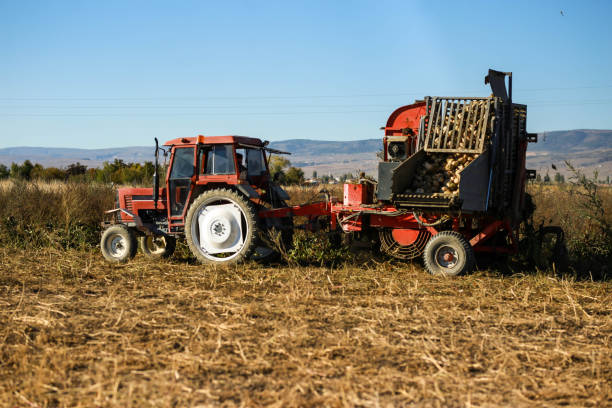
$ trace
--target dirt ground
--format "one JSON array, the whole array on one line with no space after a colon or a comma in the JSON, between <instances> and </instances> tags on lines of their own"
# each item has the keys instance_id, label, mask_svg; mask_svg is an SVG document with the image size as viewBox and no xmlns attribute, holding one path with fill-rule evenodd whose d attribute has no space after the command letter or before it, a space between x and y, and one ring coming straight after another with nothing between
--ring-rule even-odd
<instances>
[{"instance_id":1,"label":"dirt ground","mask_svg":"<svg viewBox=\"0 0 612 408\"><path fill-rule=\"evenodd\" d=\"M608 282L573 282L541 274L505 275L484 271L453 279L429 276L417 265L372 260L362 265L327 268L248 265L226 269L214 269L177 260L152 262L140 256L125 266L108 266L97 252L19 251L0 249L0 407L61 407L332 406L425 406L442 407L499 406L612 406L612 283Z\"/></svg>"}]
</instances>

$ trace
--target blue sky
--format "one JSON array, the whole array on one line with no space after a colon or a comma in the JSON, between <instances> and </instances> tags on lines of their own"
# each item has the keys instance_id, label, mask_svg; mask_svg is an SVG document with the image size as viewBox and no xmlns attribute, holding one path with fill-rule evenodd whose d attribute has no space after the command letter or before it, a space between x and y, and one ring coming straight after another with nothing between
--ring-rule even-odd
<instances>
[{"instance_id":1,"label":"blue sky","mask_svg":"<svg viewBox=\"0 0 612 408\"><path fill-rule=\"evenodd\" d=\"M379 128L395 108L427 95L454 96L486 96L491 92L482 80L489 67L514 73L514 102L528 104L528 130L533 132L582 128L612 129L612 1L302 1L58 1L0 0L0 147L19 146L78 147L89 148L150 145L154 136L162 140L200 134L241 134L272 140L299 138L345 140L382 137Z\"/></svg>"}]
</instances>

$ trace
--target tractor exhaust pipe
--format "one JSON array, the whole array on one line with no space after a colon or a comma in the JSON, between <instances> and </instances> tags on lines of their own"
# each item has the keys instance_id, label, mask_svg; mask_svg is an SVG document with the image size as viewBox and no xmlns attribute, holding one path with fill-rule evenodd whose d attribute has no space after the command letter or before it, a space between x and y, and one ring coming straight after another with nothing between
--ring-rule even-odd
<instances>
[{"instance_id":1,"label":"tractor exhaust pipe","mask_svg":"<svg viewBox=\"0 0 612 408\"><path fill-rule=\"evenodd\" d=\"M159 149L158 140L159 139L155 138L155 164L153 178L153 192L154 208L157 209L159 197L159 185L158 162L158 155Z\"/></svg>"}]
</instances>

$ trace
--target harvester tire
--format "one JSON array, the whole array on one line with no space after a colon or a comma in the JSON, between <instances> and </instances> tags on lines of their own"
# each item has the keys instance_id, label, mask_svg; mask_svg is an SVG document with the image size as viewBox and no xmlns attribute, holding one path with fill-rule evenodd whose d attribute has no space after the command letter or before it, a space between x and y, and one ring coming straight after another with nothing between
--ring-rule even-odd
<instances>
[{"instance_id":1,"label":"harvester tire","mask_svg":"<svg viewBox=\"0 0 612 408\"><path fill-rule=\"evenodd\" d=\"M174 253L176 246L176 240L173 236L165 235L156 236L150 235L145 235L138 238L139 246L142 253L146 258L156 260L169 257Z\"/></svg>"},{"instance_id":2,"label":"harvester tire","mask_svg":"<svg viewBox=\"0 0 612 408\"><path fill-rule=\"evenodd\" d=\"M214 189L202 193L192 203L187 213L185 224L185 234L187 242L191 251L201 263L215 265L240 263L248 259L255 249L257 242L257 220L254 206L242 195L229 189ZM232 217L232 212L228 211L216 210L215 206L228 204L239 213L240 220ZM207 225L203 227L206 241L201 243L200 215ZM240 226L241 238L239 244L233 246L231 241L236 239L238 221ZM215 247L215 253L206 250L206 247ZM227 245L228 251L223 253L224 245Z\"/></svg>"},{"instance_id":3,"label":"harvester tire","mask_svg":"<svg viewBox=\"0 0 612 408\"><path fill-rule=\"evenodd\" d=\"M424 263L427 271L433 275L452 276L470 272L474 268L475 262L475 257L473 249L467 240L460 234L454 231L442 231L431 238L428 242L423 252Z\"/></svg>"},{"instance_id":4,"label":"harvester tire","mask_svg":"<svg viewBox=\"0 0 612 408\"><path fill-rule=\"evenodd\" d=\"M132 231L126 226L121 224L117 224L109 227L103 232L100 245L102 254L107 261L114 263L122 263L126 262L134 257L137 250L136 240Z\"/></svg>"}]
</instances>

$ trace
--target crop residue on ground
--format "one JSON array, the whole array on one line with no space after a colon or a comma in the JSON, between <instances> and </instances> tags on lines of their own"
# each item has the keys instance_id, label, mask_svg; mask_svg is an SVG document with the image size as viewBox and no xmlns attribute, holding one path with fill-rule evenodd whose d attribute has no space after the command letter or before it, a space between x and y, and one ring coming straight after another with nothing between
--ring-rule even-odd
<instances>
[{"instance_id":1,"label":"crop residue on ground","mask_svg":"<svg viewBox=\"0 0 612 408\"><path fill-rule=\"evenodd\" d=\"M610 282L574 282L542 274L504 276L495 272L479 272L456 280L428 276L417 264L388 263L330 268L249 265L227 269L215 269L178 261L150 262L140 256L125 266L106 265L97 252L43 250L33 251L0 249L0 406L196 406L200 405L353 406L421 405L425 406L542 405L601 406L612 404L612 288Z\"/></svg>"}]
</instances>

